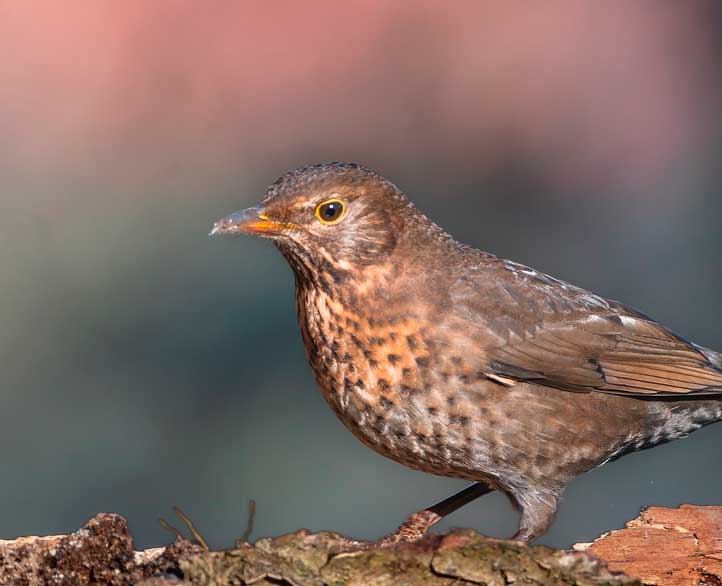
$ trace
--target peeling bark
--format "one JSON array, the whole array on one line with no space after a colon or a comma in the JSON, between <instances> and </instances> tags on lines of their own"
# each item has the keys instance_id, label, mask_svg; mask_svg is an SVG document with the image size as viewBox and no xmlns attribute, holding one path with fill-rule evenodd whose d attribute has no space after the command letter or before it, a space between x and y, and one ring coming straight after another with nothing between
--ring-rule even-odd
<instances>
[{"instance_id":1,"label":"peeling bark","mask_svg":"<svg viewBox=\"0 0 722 586\"><path fill-rule=\"evenodd\" d=\"M629 522L624 529L613 531L604 535L590 544L578 544L574 549L585 551L605 560L609 567L640 578L644 584L664 586L722 586L722 507L682 505L678 508L649 507L638 518Z\"/></svg>"}]
</instances>

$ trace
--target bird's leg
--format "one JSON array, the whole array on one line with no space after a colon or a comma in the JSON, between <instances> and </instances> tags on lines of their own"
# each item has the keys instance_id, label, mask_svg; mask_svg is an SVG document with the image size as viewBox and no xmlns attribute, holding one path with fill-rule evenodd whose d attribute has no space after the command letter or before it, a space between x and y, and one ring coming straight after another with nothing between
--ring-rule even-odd
<instances>
[{"instance_id":1,"label":"bird's leg","mask_svg":"<svg viewBox=\"0 0 722 586\"><path fill-rule=\"evenodd\" d=\"M446 516L484 495L495 490L482 482L478 482L433 506L414 513L393 533L376 541L362 541L342 537L334 548L334 553L341 553L366 550L376 547L389 547L396 544L419 540L437 523Z\"/></svg>"},{"instance_id":2,"label":"bird's leg","mask_svg":"<svg viewBox=\"0 0 722 586\"><path fill-rule=\"evenodd\" d=\"M430 528L446 516L474 500L494 490L482 482L478 482L429 508L411 514L395 533L386 536L377 542L377 546L386 546L402 542L415 541L423 537Z\"/></svg>"},{"instance_id":3,"label":"bird's leg","mask_svg":"<svg viewBox=\"0 0 722 586\"><path fill-rule=\"evenodd\" d=\"M529 543L539 536L544 534L553 521L556 511L559 497L559 493L542 493L536 492L522 492L510 496L512 500L521 510L521 516L519 529L511 539L525 543Z\"/></svg>"},{"instance_id":4,"label":"bird's leg","mask_svg":"<svg viewBox=\"0 0 722 586\"><path fill-rule=\"evenodd\" d=\"M446 516L474 500L494 490L482 482L478 482L429 508L413 513L398 529L395 533L385 536L376 542L362 541L345 538L341 538L334 549L334 553L350 552L370 549L376 547L388 547L399 543L415 541L421 539L428 531L434 525Z\"/></svg>"}]
</instances>

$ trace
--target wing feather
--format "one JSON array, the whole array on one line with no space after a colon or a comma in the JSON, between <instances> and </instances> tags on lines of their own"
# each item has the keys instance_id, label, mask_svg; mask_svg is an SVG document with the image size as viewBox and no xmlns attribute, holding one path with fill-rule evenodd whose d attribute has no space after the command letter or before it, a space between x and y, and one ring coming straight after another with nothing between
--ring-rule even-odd
<instances>
[{"instance_id":1,"label":"wing feather","mask_svg":"<svg viewBox=\"0 0 722 586\"><path fill-rule=\"evenodd\" d=\"M488 374L515 380L525 380L560 389L587 392L593 391L641 396L670 396L722 394L722 356L688 342L639 312L536 272L513 264L500 266L498 261L491 279L489 269L455 285L456 300L462 307L465 315L483 315L495 343L485 349Z\"/></svg>"}]
</instances>

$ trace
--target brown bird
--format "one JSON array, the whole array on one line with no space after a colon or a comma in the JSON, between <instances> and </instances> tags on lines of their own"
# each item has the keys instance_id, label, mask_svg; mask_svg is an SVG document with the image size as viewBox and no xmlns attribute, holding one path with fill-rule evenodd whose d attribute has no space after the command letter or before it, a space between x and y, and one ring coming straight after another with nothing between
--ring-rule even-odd
<instances>
[{"instance_id":1,"label":"brown bird","mask_svg":"<svg viewBox=\"0 0 722 586\"><path fill-rule=\"evenodd\" d=\"M298 319L308 358L321 392L337 416L359 440L379 453L412 468L440 475L475 481L472 486L438 504L413 515L382 544L417 539L444 516L491 490L502 490L522 513L516 539L527 542L545 533L553 519L561 493L570 479L625 454L679 438L722 418L722 355L688 342L636 310L523 266L460 243L421 213L396 186L378 174L353 163L327 163L290 171L270 186L259 206L229 215L216 223L211 234L253 234L272 239L294 270Z\"/></svg>"}]
</instances>

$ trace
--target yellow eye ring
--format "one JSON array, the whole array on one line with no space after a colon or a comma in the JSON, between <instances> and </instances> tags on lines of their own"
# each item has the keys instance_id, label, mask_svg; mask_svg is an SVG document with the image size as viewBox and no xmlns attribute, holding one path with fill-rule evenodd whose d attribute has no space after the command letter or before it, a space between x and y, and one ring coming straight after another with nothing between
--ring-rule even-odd
<instances>
[{"instance_id":1,"label":"yellow eye ring","mask_svg":"<svg viewBox=\"0 0 722 586\"><path fill-rule=\"evenodd\" d=\"M321 203L316 207L315 214L318 220L325 225L332 225L341 221L345 215L346 209L344 202L339 199L331 199Z\"/></svg>"}]
</instances>

